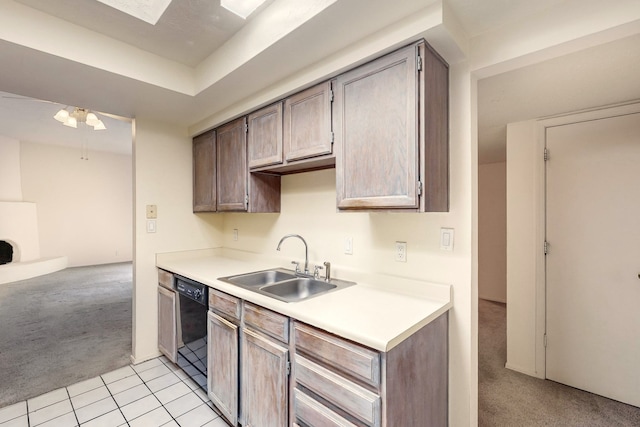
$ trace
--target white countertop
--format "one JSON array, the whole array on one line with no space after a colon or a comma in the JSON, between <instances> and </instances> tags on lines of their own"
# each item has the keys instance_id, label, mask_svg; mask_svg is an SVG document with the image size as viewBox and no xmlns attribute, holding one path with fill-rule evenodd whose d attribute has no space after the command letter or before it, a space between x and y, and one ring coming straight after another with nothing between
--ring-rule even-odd
<instances>
[{"instance_id":1,"label":"white countertop","mask_svg":"<svg viewBox=\"0 0 640 427\"><path fill-rule=\"evenodd\" d=\"M388 351L418 330L451 308L451 291L449 285L436 284L413 279L342 270L337 279L356 281L356 285L317 296L304 301L287 303L219 280L217 278L274 268L282 268L281 262L269 260L262 256L233 250L219 248L213 249L157 254L156 265L160 268L189 278L235 296L380 351Z\"/></svg>"}]
</instances>

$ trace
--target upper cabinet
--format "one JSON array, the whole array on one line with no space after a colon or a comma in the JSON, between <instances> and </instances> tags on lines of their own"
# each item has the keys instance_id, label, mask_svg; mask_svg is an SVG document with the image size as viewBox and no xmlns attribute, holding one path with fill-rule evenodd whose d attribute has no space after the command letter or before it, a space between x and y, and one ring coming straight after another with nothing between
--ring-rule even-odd
<instances>
[{"instance_id":1,"label":"upper cabinet","mask_svg":"<svg viewBox=\"0 0 640 427\"><path fill-rule=\"evenodd\" d=\"M333 143L331 124L331 111L332 97L331 82L326 82L296 94L286 99L284 105L284 147L285 157L287 162L302 160L314 157L331 155Z\"/></svg>"},{"instance_id":2,"label":"upper cabinet","mask_svg":"<svg viewBox=\"0 0 640 427\"><path fill-rule=\"evenodd\" d=\"M334 128L336 144L336 166L337 202L339 210L375 210L448 211L448 66L421 41L336 77L334 111Z\"/></svg>"},{"instance_id":3,"label":"upper cabinet","mask_svg":"<svg viewBox=\"0 0 640 427\"><path fill-rule=\"evenodd\" d=\"M280 176L249 173L247 163L247 131L246 118L243 117L194 138L193 142L194 168L193 194L194 212L280 212Z\"/></svg>"},{"instance_id":4,"label":"upper cabinet","mask_svg":"<svg viewBox=\"0 0 640 427\"><path fill-rule=\"evenodd\" d=\"M217 187L216 178L216 138L215 131L212 130L198 136L193 139L193 212L216 212L216 191Z\"/></svg>"},{"instance_id":5,"label":"upper cabinet","mask_svg":"<svg viewBox=\"0 0 640 427\"><path fill-rule=\"evenodd\" d=\"M252 113L248 117L248 164L251 169L277 164L282 164L283 160L283 132L282 109L282 103L279 102L273 105Z\"/></svg>"},{"instance_id":6,"label":"upper cabinet","mask_svg":"<svg viewBox=\"0 0 640 427\"><path fill-rule=\"evenodd\" d=\"M216 130L217 148L217 178L218 182L217 205L217 211L246 211L248 204L247 173L247 147L246 118L243 117L226 124Z\"/></svg>"},{"instance_id":7,"label":"upper cabinet","mask_svg":"<svg viewBox=\"0 0 640 427\"><path fill-rule=\"evenodd\" d=\"M283 101L250 114L249 119L249 166L251 170L282 174L293 173L317 169L334 167L335 163L333 152L333 139L331 118L332 100L331 82L327 81L291 96Z\"/></svg>"},{"instance_id":8,"label":"upper cabinet","mask_svg":"<svg viewBox=\"0 0 640 427\"><path fill-rule=\"evenodd\" d=\"M213 211L280 212L280 175L336 167L337 207L340 212L350 210L424 212L445 212L449 210L448 65L424 41L420 41L340 75L219 127L194 139L194 212Z\"/></svg>"}]
</instances>

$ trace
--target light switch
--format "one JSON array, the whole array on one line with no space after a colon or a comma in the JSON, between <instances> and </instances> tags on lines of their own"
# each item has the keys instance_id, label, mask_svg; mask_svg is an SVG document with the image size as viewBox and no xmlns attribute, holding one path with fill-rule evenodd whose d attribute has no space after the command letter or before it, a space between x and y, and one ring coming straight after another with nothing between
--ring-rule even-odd
<instances>
[{"instance_id":1,"label":"light switch","mask_svg":"<svg viewBox=\"0 0 640 427\"><path fill-rule=\"evenodd\" d=\"M156 220L147 220L147 233L155 233L156 231Z\"/></svg>"},{"instance_id":2,"label":"light switch","mask_svg":"<svg viewBox=\"0 0 640 427\"><path fill-rule=\"evenodd\" d=\"M146 218L149 219L156 219L157 217L157 206L155 205L147 205L146 208Z\"/></svg>"},{"instance_id":3,"label":"light switch","mask_svg":"<svg viewBox=\"0 0 640 427\"><path fill-rule=\"evenodd\" d=\"M344 241L344 253L350 255L354 254L353 253L353 238L351 237L346 237Z\"/></svg>"},{"instance_id":4,"label":"light switch","mask_svg":"<svg viewBox=\"0 0 640 427\"><path fill-rule=\"evenodd\" d=\"M440 233L440 250L452 251L454 242L454 228L441 228Z\"/></svg>"}]
</instances>

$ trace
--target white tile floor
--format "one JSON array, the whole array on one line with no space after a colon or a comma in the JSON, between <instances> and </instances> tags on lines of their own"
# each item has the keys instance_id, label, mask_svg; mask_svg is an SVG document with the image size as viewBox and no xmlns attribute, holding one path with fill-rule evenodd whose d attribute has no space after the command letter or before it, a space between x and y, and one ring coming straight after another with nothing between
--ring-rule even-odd
<instances>
[{"instance_id":1,"label":"white tile floor","mask_svg":"<svg viewBox=\"0 0 640 427\"><path fill-rule=\"evenodd\" d=\"M117 427L121 426L142 427L229 427L215 411L205 392L201 389L177 367L163 356L137 365L131 365L79 383L0 409L0 427Z\"/></svg>"}]
</instances>

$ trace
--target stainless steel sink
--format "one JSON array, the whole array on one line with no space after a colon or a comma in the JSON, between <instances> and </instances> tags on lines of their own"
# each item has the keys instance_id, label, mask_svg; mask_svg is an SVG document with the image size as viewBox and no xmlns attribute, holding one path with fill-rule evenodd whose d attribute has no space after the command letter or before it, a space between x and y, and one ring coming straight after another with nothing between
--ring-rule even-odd
<instances>
[{"instance_id":1,"label":"stainless steel sink","mask_svg":"<svg viewBox=\"0 0 640 427\"><path fill-rule=\"evenodd\" d=\"M335 291L355 284L354 282L332 279L328 281L317 279L288 270L278 268L219 278L219 280L274 298L287 302L295 302L305 300L331 291Z\"/></svg>"},{"instance_id":2,"label":"stainless steel sink","mask_svg":"<svg viewBox=\"0 0 640 427\"><path fill-rule=\"evenodd\" d=\"M295 272L288 272L279 269L275 270L268 270L255 272L241 275L233 276L226 278L220 278L233 284L248 288L259 287L272 284L286 280L296 278Z\"/></svg>"},{"instance_id":3,"label":"stainless steel sink","mask_svg":"<svg viewBox=\"0 0 640 427\"><path fill-rule=\"evenodd\" d=\"M260 290L277 298L289 302L298 301L306 299L317 294L326 292L337 287L335 284L328 283L324 281L308 278L299 277L294 279L288 280L275 284L263 287Z\"/></svg>"}]
</instances>

